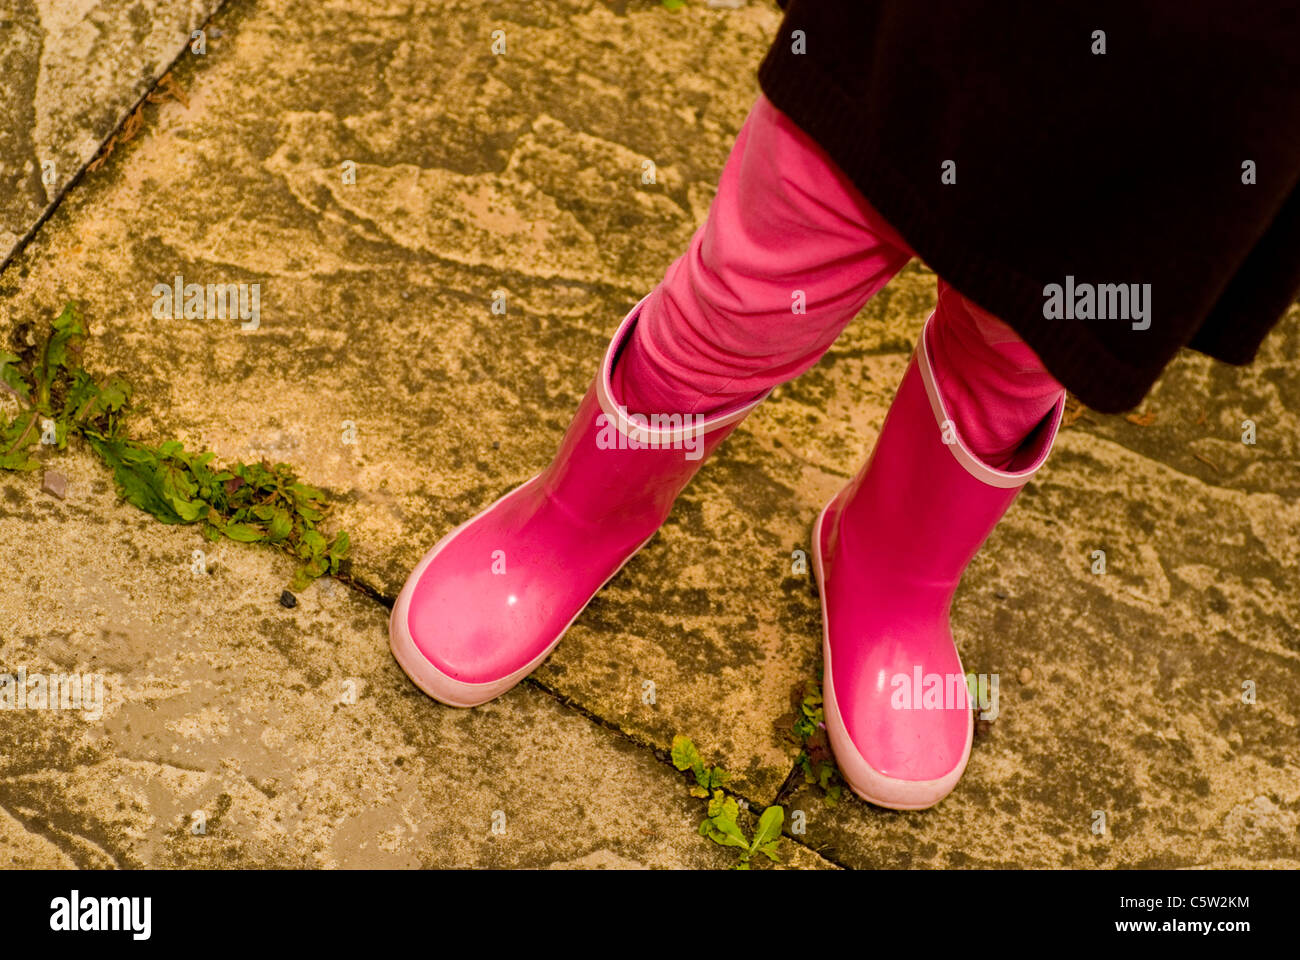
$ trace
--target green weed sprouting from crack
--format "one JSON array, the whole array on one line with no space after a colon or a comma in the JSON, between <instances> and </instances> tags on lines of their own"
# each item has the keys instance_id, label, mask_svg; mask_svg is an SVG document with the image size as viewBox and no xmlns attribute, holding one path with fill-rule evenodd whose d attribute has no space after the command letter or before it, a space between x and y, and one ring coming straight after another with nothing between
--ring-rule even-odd
<instances>
[{"instance_id":1,"label":"green weed sprouting from crack","mask_svg":"<svg viewBox=\"0 0 1300 960\"><path fill-rule=\"evenodd\" d=\"M289 465L239 462L221 468L211 465L214 453L188 453L180 441L170 440L154 447L126 435L124 421L131 395L131 385L117 377L100 383L81 366L86 332L76 305L70 302L53 322L43 344L16 346L18 355L0 348L0 384L22 407L12 422L0 411L0 470L33 471L39 464L32 449L44 444L64 451L71 436L79 437L112 469L119 495L165 524L200 524L208 541L266 542L300 560L290 588L299 591L321 576L336 573L350 546L349 534L340 530L330 542L316 527L330 512L325 492L299 481Z\"/></svg>"},{"instance_id":2,"label":"green weed sprouting from crack","mask_svg":"<svg viewBox=\"0 0 1300 960\"><path fill-rule=\"evenodd\" d=\"M785 811L778 805L768 806L759 818L753 837L747 837L738 820L740 809L738 801L733 797L727 796L721 788L731 777L719 767L707 766L691 738L678 734L672 741L671 760L678 770L691 772L696 780L690 795L708 799L707 816L700 824L699 833L722 846L738 849L741 855L731 869L749 870L751 858L760 853L773 862L780 862L778 851Z\"/></svg>"},{"instance_id":3,"label":"green weed sprouting from crack","mask_svg":"<svg viewBox=\"0 0 1300 960\"><path fill-rule=\"evenodd\" d=\"M801 747L795 763L803 770L805 783L817 786L823 793L824 802L829 806L835 806L842 794L841 777L835 764L825 727L824 705L820 683L815 680L803 680L793 686L790 698L792 712L777 719L773 725L782 736Z\"/></svg>"}]
</instances>

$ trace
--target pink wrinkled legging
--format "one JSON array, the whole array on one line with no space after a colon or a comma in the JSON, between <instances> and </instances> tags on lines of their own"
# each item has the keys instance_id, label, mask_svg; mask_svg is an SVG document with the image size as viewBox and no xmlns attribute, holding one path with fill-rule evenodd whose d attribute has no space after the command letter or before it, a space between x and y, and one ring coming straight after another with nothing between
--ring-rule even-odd
<instances>
[{"instance_id":1,"label":"pink wrinkled legging","mask_svg":"<svg viewBox=\"0 0 1300 960\"><path fill-rule=\"evenodd\" d=\"M707 219L647 301L613 373L613 392L632 413L710 413L738 400L751 399L811 368L867 301L915 255L822 149L761 94L735 139ZM981 309L940 279L936 320L932 335L932 359L942 391L964 440L992 467L1004 466L1023 439L1054 404L1062 388L1010 327ZM804 293L806 313L792 312L796 290Z\"/></svg>"}]
</instances>

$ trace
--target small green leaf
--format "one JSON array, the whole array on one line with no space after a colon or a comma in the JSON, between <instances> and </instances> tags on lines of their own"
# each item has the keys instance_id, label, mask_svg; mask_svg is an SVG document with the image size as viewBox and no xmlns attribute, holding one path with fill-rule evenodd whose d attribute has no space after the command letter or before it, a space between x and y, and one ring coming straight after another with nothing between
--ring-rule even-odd
<instances>
[{"instance_id":1,"label":"small green leaf","mask_svg":"<svg viewBox=\"0 0 1300 960\"><path fill-rule=\"evenodd\" d=\"M679 734L674 737L672 742L671 753L672 762L677 769L683 771L694 768L698 764L702 766L704 762L697 749L689 737Z\"/></svg>"},{"instance_id":2,"label":"small green leaf","mask_svg":"<svg viewBox=\"0 0 1300 960\"><path fill-rule=\"evenodd\" d=\"M749 844L743 833L737 825L729 821L712 818L704 821L706 828L705 835L719 845L737 848L748 851Z\"/></svg>"},{"instance_id":3,"label":"small green leaf","mask_svg":"<svg viewBox=\"0 0 1300 960\"><path fill-rule=\"evenodd\" d=\"M292 530L292 519L286 510L277 507L270 519L268 530L268 539L272 542L279 542L288 537Z\"/></svg>"},{"instance_id":4,"label":"small green leaf","mask_svg":"<svg viewBox=\"0 0 1300 960\"><path fill-rule=\"evenodd\" d=\"M322 502L326 500L326 496L320 489L301 482L295 482L291 484L290 489L298 499L304 501L309 500Z\"/></svg>"},{"instance_id":5,"label":"small green leaf","mask_svg":"<svg viewBox=\"0 0 1300 960\"><path fill-rule=\"evenodd\" d=\"M24 400L30 400L31 392L31 386L15 364L19 362L21 358L0 349L0 380L16 393Z\"/></svg>"},{"instance_id":6,"label":"small green leaf","mask_svg":"<svg viewBox=\"0 0 1300 960\"><path fill-rule=\"evenodd\" d=\"M34 470L39 464L37 460L31 458L25 449L17 449L0 455L0 468L13 470L24 471Z\"/></svg>"},{"instance_id":7,"label":"small green leaf","mask_svg":"<svg viewBox=\"0 0 1300 960\"><path fill-rule=\"evenodd\" d=\"M44 353L44 360L47 371L52 373L59 368L69 368L69 353L75 339L85 335L85 329L82 324L77 306L69 301L65 306L61 314L52 322L51 331Z\"/></svg>"},{"instance_id":8,"label":"small green leaf","mask_svg":"<svg viewBox=\"0 0 1300 960\"><path fill-rule=\"evenodd\" d=\"M721 846L734 847L748 852L748 843L741 832L739 834L739 828L732 825L732 833L726 832L718 827L712 819L706 819L702 824L701 834Z\"/></svg>"},{"instance_id":9,"label":"small green leaf","mask_svg":"<svg viewBox=\"0 0 1300 960\"><path fill-rule=\"evenodd\" d=\"M346 531L340 531L336 536L328 551L330 558L336 560L344 558L347 554L350 548L350 538Z\"/></svg>"},{"instance_id":10,"label":"small green leaf","mask_svg":"<svg viewBox=\"0 0 1300 960\"><path fill-rule=\"evenodd\" d=\"M266 539L266 532L245 523L232 522L225 525L223 529L224 534L231 539L240 542L256 542Z\"/></svg>"},{"instance_id":11,"label":"small green leaf","mask_svg":"<svg viewBox=\"0 0 1300 960\"><path fill-rule=\"evenodd\" d=\"M300 559L309 560L324 554L326 550L326 541L320 533L314 530L306 530L303 535L297 552Z\"/></svg>"},{"instance_id":12,"label":"small green leaf","mask_svg":"<svg viewBox=\"0 0 1300 960\"><path fill-rule=\"evenodd\" d=\"M760 817L757 829L750 849L759 849L764 845L779 839L784 818L783 807L776 805L768 807Z\"/></svg>"},{"instance_id":13,"label":"small green leaf","mask_svg":"<svg viewBox=\"0 0 1300 960\"><path fill-rule=\"evenodd\" d=\"M300 592L308 587L313 579L307 572L305 567L301 567L296 570L289 589L294 592Z\"/></svg>"},{"instance_id":14,"label":"small green leaf","mask_svg":"<svg viewBox=\"0 0 1300 960\"><path fill-rule=\"evenodd\" d=\"M715 791L709 806L709 817L707 821L711 828L707 835L716 842L728 846L735 846L748 850L750 845L743 832L736 821L739 814L739 807L735 798L727 797L720 791Z\"/></svg>"},{"instance_id":15,"label":"small green leaf","mask_svg":"<svg viewBox=\"0 0 1300 960\"><path fill-rule=\"evenodd\" d=\"M192 523L206 516L208 512L208 505L199 501L184 500L174 497L168 497L168 501L182 522L187 523Z\"/></svg>"}]
</instances>

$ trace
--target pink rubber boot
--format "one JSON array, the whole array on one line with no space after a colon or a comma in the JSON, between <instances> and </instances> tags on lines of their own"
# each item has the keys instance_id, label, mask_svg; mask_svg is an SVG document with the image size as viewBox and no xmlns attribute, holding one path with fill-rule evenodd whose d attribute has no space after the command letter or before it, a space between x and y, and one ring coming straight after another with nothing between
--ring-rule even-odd
<instances>
[{"instance_id":1,"label":"pink rubber boot","mask_svg":"<svg viewBox=\"0 0 1300 960\"><path fill-rule=\"evenodd\" d=\"M390 645L397 661L420 689L447 705L465 707L482 704L513 687L544 660L595 593L654 535L687 482L735 425L767 395L705 415L649 418L625 411L611 388L611 372L625 340L634 327L644 299L625 318L612 340L595 381L583 399L552 463L541 473L448 534L417 564L396 601L390 619Z\"/></svg>"},{"instance_id":2,"label":"pink rubber boot","mask_svg":"<svg viewBox=\"0 0 1300 960\"><path fill-rule=\"evenodd\" d=\"M852 790L868 802L898 810L930 807L951 792L965 769L972 741L973 719L962 665L949 628L949 608L963 571L1022 487L1046 459L1063 415L1065 391L1000 470L986 464L964 440L938 387L930 347L934 315L926 323L870 459L853 481L825 507L813 531L814 561L823 608L825 721L837 765Z\"/></svg>"}]
</instances>

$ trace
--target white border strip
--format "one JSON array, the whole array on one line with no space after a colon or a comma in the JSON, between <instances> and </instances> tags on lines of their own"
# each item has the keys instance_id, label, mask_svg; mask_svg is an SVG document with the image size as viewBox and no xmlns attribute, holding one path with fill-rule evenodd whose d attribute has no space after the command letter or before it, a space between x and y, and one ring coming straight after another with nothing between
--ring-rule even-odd
<instances>
[{"instance_id":1,"label":"white border strip","mask_svg":"<svg viewBox=\"0 0 1300 960\"><path fill-rule=\"evenodd\" d=\"M768 396L770 389L757 399L707 417L697 425L693 425L694 415L677 414L684 421L682 426L665 428L639 424L630 419L625 408L614 399L611 381L613 360L624 340L636 323L641 309L649 298L648 293L629 312L616 331L604 356L596 382L597 399L602 410L620 433L636 442L659 447L678 445L687 438L702 436L742 419Z\"/></svg>"},{"instance_id":2,"label":"white border strip","mask_svg":"<svg viewBox=\"0 0 1300 960\"><path fill-rule=\"evenodd\" d=\"M1029 467L1016 471L1002 471L988 466L966 445L959 432L955 430L955 442L945 445L968 472L982 483L999 488L1017 488L1023 485L1044 463L1051 449L1063 416L1066 394L1063 390L1053 409L1034 430L1043 432L1038 442L1040 447ZM925 323L916 347L917 362L931 407L940 431L944 422L955 422L948 412L936 383L928 349L928 334L936 314L932 313Z\"/></svg>"}]
</instances>

